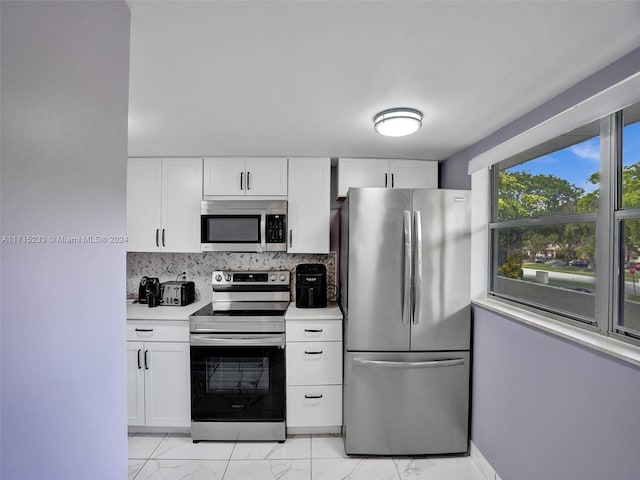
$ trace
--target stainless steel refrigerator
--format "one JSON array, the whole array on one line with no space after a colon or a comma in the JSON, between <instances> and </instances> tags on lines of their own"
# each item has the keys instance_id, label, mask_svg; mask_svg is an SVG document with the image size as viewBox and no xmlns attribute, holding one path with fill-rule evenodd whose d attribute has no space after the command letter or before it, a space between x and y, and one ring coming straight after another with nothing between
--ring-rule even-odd
<instances>
[{"instance_id":1,"label":"stainless steel refrigerator","mask_svg":"<svg viewBox=\"0 0 640 480\"><path fill-rule=\"evenodd\" d=\"M416 455L462 453L468 451L469 386L470 362L470 296L469 292L470 238L470 192L459 190L352 188L341 208L340 301L345 318L344 393L344 439L346 454L383 455Z\"/></svg>"}]
</instances>

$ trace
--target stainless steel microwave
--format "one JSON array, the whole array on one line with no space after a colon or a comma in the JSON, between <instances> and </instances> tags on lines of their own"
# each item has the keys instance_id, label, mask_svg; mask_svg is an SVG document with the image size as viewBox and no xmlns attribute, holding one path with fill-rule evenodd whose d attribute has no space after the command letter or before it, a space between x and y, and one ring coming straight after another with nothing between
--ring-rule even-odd
<instances>
[{"instance_id":1,"label":"stainless steel microwave","mask_svg":"<svg viewBox=\"0 0 640 480\"><path fill-rule=\"evenodd\" d=\"M263 252L278 251L286 251L287 211L287 201L259 200L216 200L216 201L201 201L201 251Z\"/></svg>"}]
</instances>

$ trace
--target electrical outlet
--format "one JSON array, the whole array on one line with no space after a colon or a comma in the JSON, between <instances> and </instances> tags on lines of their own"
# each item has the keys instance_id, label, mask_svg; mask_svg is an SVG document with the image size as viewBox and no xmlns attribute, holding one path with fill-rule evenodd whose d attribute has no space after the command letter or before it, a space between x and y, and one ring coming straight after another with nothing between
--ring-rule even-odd
<instances>
[{"instance_id":1,"label":"electrical outlet","mask_svg":"<svg viewBox=\"0 0 640 480\"><path fill-rule=\"evenodd\" d=\"M188 271L187 270L183 270L179 277L181 281L186 281L190 276Z\"/></svg>"}]
</instances>

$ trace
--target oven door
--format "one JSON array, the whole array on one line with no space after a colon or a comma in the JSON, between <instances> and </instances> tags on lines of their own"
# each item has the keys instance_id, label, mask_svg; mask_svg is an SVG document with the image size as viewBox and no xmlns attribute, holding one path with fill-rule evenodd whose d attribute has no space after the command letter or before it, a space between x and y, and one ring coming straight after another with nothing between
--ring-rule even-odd
<instances>
[{"instance_id":1,"label":"oven door","mask_svg":"<svg viewBox=\"0 0 640 480\"><path fill-rule=\"evenodd\" d=\"M191 403L192 421L197 422L264 422L285 421L285 367L284 334L191 334Z\"/></svg>"}]
</instances>

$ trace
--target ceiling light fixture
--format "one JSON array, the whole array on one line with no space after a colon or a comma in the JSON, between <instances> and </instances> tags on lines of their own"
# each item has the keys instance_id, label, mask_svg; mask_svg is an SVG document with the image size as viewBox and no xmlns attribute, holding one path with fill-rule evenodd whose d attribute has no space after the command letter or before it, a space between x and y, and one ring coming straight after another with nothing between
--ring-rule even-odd
<instances>
[{"instance_id":1,"label":"ceiling light fixture","mask_svg":"<svg viewBox=\"0 0 640 480\"><path fill-rule=\"evenodd\" d=\"M397 137L409 135L417 131L422 125L422 120L423 116L421 112L415 109L407 108L393 108L378 113L374 118L374 128L376 132L386 136Z\"/></svg>"}]
</instances>

